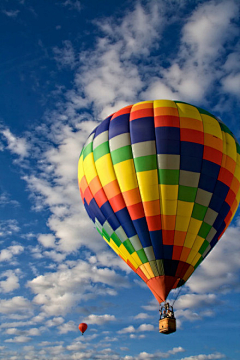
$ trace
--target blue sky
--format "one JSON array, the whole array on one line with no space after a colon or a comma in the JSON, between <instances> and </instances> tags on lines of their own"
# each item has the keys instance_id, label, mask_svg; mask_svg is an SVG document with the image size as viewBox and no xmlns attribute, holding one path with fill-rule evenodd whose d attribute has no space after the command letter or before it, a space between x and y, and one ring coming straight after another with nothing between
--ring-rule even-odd
<instances>
[{"instance_id":1,"label":"blue sky","mask_svg":"<svg viewBox=\"0 0 240 360\"><path fill-rule=\"evenodd\" d=\"M0 158L1 166L0 189L0 360L84 359L135 360L161 359L184 360L239 359L239 334L240 216L239 209L231 225L219 243L182 289L175 306L178 330L175 334L165 336L158 333L158 305L149 289L107 246L93 227L83 208L77 184L77 166L79 154L87 136L102 119L122 107L142 100L169 99L185 101L201 107L221 118L240 141L239 111L240 81L239 1L230 0L214 1L187 1L161 0L157 1L61 0L42 1L32 0L2 0L0 6L0 90ZM86 322L90 325L84 337L78 332L79 322ZM173 293L169 298L173 301L177 293Z\"/></svg>"}]
</instances>

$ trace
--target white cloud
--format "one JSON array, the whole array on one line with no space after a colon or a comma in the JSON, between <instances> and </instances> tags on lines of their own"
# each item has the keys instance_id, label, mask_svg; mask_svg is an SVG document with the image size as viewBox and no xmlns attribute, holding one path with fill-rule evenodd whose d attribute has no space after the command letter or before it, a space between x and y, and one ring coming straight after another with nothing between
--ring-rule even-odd
<instances>
[{"instance_id":1,"label":"white cloud","mask_svg":"<svg viewBox=\"0 0 240 360\"><path fill-rule=\"evenodd\" d=\"M50 217L48 223L50 229L55 232L56 237L59 238L57 250L68 253L74 252L82 246L85 246L91 250L95 252L102 250L105 246L104 241L100 235L96 234L96 230L87 215L84 211L84 209L81 209L82 211L78 213L66 216L63 220L55 216ZM80 196L78 193L79 200L79 209L81 206L80 200Z\"/></svg>"},{"instance_id":2,"label":"white cloud","mask_svg":"<svg viewBox=\"0 0 240 360\"><path fill-rule=\"evenodd\" d=\"M183 29L183 42L190 46L189 52L193 57L201 62L205 60L209 61L217 58L220 52L224 51L223 47L226 41L233 36L236 36L238 31L236 26L231 25L232 20L237 18L238 6L235 1L211 1L199 5L195 12L191 15Z\"/></svg>"},{"instance_id":3,"label":"white cloud","mask_svg":"<svg viewBox=\"0 0 240 360\"><path fill-rule=\"evenodd\" d=\"M197 104L201 101L207 103L207 96L214 87L217 81L221 81L225 91L240 95L237 89L238 75L232 72L240 67L237 66L231 67L229 62L236 64L235 59L240 57L239 46L229 53L227 53L227 44L231 44L233 40L237 38L238 29L234 23L238 13L238 5L236 1L209 1L198 5L194 12L188 17L182 30L179 45L179 50L172 59L170 56L170 65L166 67L156 66L156 74L158 69L159 76L151 78L147 88L141 96L150 99L165 98L193 102ZM223 62L227 54L229 61L224 66Z\"/></svg>"},{"instance_id":4,"label":"white cloud","mask_svg":"<svg viewBox=\"0 0 240 360\"><path fill-rule=\"evenodd\" d=\"M79 261L70 265L60 265L57 272L47 273L44 275L39 276L28 282L28 286L36 295L33 300L35 304L42 306L42 310L49 315L60 315L68 313L76 303L76 302L85 301L89 298L93 298L108 294L112 296L117 294L111 287L116 286L127 286L127 281L115 273L115 271L105 268L99 268L91 265L83 261ZM95 286L90 285L93 282Z\"/></svg>"},{"instance_id":5,"label":"white cloud","mask_svg":"<svg viewBox=\"0 0 240 360\"><path fill-rule=\"evenodd\" d=\"M214 294L187 294L183 295L177 300L175 308L177 309L204 308L207 306L215 305L218 303L217 296Z\"/></svg>"},{"instance_id":6,"label":"white cloud","mask_svg":"<svg viewBox=\"0 0 240 360\"><path fill-rule=\"evenodd\" d=\"M175 100L179 98L179 92L171 87L170 84L165 84L164 85L163 80L157 78L153 78L150 85L148 86L147 90L141 93L141 98L142 100L149 99L149 100L166 99ZM178 64L173 67L178 67Z\"/></svg>"},{"instance_id":7,"label":"white cloud","mask_svg":"<svg viewBox=\"0 0 240 360\"><path fill-rule=\"evenodd\" d=\"M26 336L40 336L41 334L40 330L37 328L31 328L27 330L20 330L16 328L9 328L4 332L7 334L13 335Z\"/></svg>"},{"instance_id":8,"label":"white cloud","mask_svg":"<svg viewBox=\"0 0 240 360\"><path fill-rule=\"evenodd\" d=\"M7 10L9 11L5 10L2 10L2 14L3 13L7 16L11 18L15 18L17 17L19 12L21 11L19 10Z\"/></svg>"},{"instance_id":9,"label":"white cloud","mask_svg":"<svg viewBox=\"0 0 240 360\"><path fill-rule=\"evenodd\" d=\"M0 255L0 262L12 260L12 259L15 255L19 255L20 254L24 251L24 247L20 245L13 245L5 249L1 250Z\"/></svg>"},{"instance_id":10,"label":"white cloud","mask_svg":"<svg viewBox=\"0 0 240 360\"><path fill-rule=\"evenodd\" d=\"M43 247L50 248L54 248L55 246L55 237L51 234L40 234L38 237L38 241L40 242Z\"/></svg>"},{"instance_id":11,"label":"white cloud","mask_svg":"<svg viewBox=\"0 0 240 360\"><path fill-rule=\"evenodd\" d=\"M63 2L62 5L62 6L69 7L70 10L75 10L79 12L81 11L82 7L81 2L78 0L67 0Z\"/></svg>"},{"instance_id":12,"label":"white cloud","mask_svg":"<svg viewBox=\"0 0 240 360\"><path fill-rule=\"evenodd\" d=\"M84 319L84 321L85 323L90 324L102 325L109 322L114 321L116 321L116 319L114 315L105 314L103 315L98 315L92 314L90 315Z\"/></svg>"},{"instance_id":13,"label":"white cloud","mask_svg":"<svg viewBox=\"0 0 240 360\"><path fill-rule=\"evenodd\" d=\"M6 299L1 299L0 302L0 313L4 314L21 314L30 315L32 311L32 303L27 299L21 296L17 296L10 299L4 300ZM15 316L16 319L16 315Z\"/></svg>"},{"instance_id":14,"label":"white cloud","mask_svg":"<svg viewBox=\"0 0 240 360\"><path fill-rule=\"evenodd\" d=\"M185 351L186 350L181 347L176 347L167 352L163 352L157 351L154 353L152 353L142 352L135 356L128 356L128 355L123 358L123 360L158 360L162 358L168 358L172 355L174 355Z\"/></svg>"},{"instance_id":15,"label":"white cloud","mask_svg":"<svg viewBox=\"0 0 240 360\"><path fill-rule=\"evenodd\" d=\"M136 331L139 332L154 331L155 329L153 325L149 324L141 324Z\"/></svg>"},{"instance_id":16,"label":"white cloud","mask_svg":"<svg viewBox=\"0 0 240 360\"><path fill-rule=\"evenodd\" d=\"M9 219L10 220L0 221L0 237L6 237L18 232L19 232L20 228L19 228L17 220Z\"/></svg>"},{"instance_id":17,"label":"white cloud","mask_svg":"<svg viewBox=\"0 0 240 360\"><path fill-rule=\"evenodd\" d=\"M137 328L133 328L135 327L131 325L127 327L122 329L123 330L118 331L119 334L132 333L140 332L153 331L155 330L154 326L150 324L142 324Z\"/></svg>"},{"instance_id":18,"label":"white cloud","mask_svg":"<svg viewBox=\"0 0 240 360\"><path fill-rule=\"evenodd\" d=\"M76 353L78 351L84 350L85 352L86 347L87 346L79 341L76 342L72 343L72 344L67 346L66 349L70 351L74 351Z\"/></svg>"},{"instance_id":19,"label":"white cloud","mask_svg":"<svg viewBox=\"0 0 240 360\"><path fill-rule=\"evenodd\" d=\"M20 287L19 283L19 279L17 275L20 273L19 269L14 270L16 271L11 270L7 270L7 271L1 274L1 278L8 278L5 280L0 281L0 288L2 292L7 293L19 288Z\"/></svg>"},{"instance_id":20,"label":"white cloud","mask_svg":"<svg viewBox=\"0 0 240 360\"><path fill-rule=\"evenodd\" d=\"M61 355L64 351L64 346L62 345L57 345L55 346L49 346L45 348L45 351L47 351L47 352L50 356ZM44 352L43 352L44 355L46 353Z\"/></svg>"},{"instance_id":21,"label":"white cloud","mask_svg":"<svg viewBox=\"0 0 240 360\"><path fill-rule=\"evenodd\" d=\"M133 10L128 12L125 16L114 21L110 18L106 19L101 19L101 22L95 22L103 36L99 36L94 50L81 52L80 59L80 65L75 78L75 83L77 87L76 92L84 90L86 96L93 104L98 116L105 117L114 111L135 101L138 97L140 93L146 85L140 74L141 69L145 75L145 68L136 65L134 61L135 57L147 61L151 50L160 46L161 34L167 21L165 15L171 7L170 2L167 6L164 2L158 2L152 1L142 6L139 2L134 6Z\"/></svg>"},{"instance_id":22,"label":"white cloud","mask_svg":"<svg viewBox=\"0 0 240 360\"><path fill-rule=\"evenodd\" d=\"M64 258L60 253L69 253L75 251L82 246L86 246L95 252L104 248L104 240L101 241L100 235L96 235L96 231L90 221L83 207L76 179L78 158L83 144L87 135L97 123L84 121L77 125L79 131L73 132L69 125L58 127L50 133L56 132L58 147L53 148L43 152L40 169L41 171L38 175L24 176L23 179L27 182L28 188L36 204L35 209L40 210L44 207L48 207L52 214L49 218L48 225L56 239L54 248L56 252L45 252L44 255L60 261ZM48 246L53 247L53 237L44 238L42 233L39 238L43 246Z\"/></svg>"},{"instance_id":23,"label":"white cloud","mask_svg":"<svg viewBox=\"0 0 240 360\"><path fill-rule=\"evenodd\" d=\"M22 336L17 336L14 338L8 339L4 341L7 343L25 343L31 341L31 338L27 336L21 335ZM16 358L17 360L17 357Z\"/></svg>"},{"instance_id":24,"label":"white cloud","mask_svg":"<svg viewBox=\"0 0 240 360\"><path fill-rule=\"evenodd\" d=\"M134 333L136 331L134 327L135 326L130 325L129 326L122 329L123 330L118 331L119 334L132 333Z\"/></svg>"},{"instance_id":25,"label":"white cloud","mask_svg":"<svg viewBox=\"0 0 240 360\"><path fill-rule=\"evenodd\" d=\"M219 353L215 353L211 354L207 354L209 355L204 354L196 355L188 357L183 358L180 360L210 360L226 358L226 355Z\"/></svg>"},{"instance_id":26,"label":"white cloud","mask_svg":"<svg viewBox=\"0 0 240 360\"><path fill-rule=\"evenodd\" d=\"M139 319L144 320L142 319L146 319L150 317L148 314L144 313L140 313L133 318L137 320Z\"/></svg>"},{"instance_id":27,"label":"white cloud","mask_svg":"<svg viewBox=\"0 0 240 360\"><path fill-rule=\"evenodd\" d=\"M105 251L97 252L96 255L92 256L88 258L89 263L98 265L99 266L109 267L113 269L120 269L128 273L132 271L126 263L118 256L111 250L107 251Z\"/></svg>"},{"instance_id":28,"label":"white cloud","mask_svg":"<svg viewBox=\"0 0 240 360\"><path fill-rule=\"evenodd\" d=\"M154 312L158 311L159 305L155 298L151 300L147 305L143 305L142 308L147 311L156 311ZM144 283L143 285L145 285Z\"/></svg>"},{"instance_id":29,"label":"white cloud","mask_svg":"<svg viewBox=\"0 0 240 360\"><path fill-rule=\"evenodd\" d=\"M63 47L61 48L55 47L53 48L54 56L55 59L60 66L61 67L69 67L72 69L74 68L76 63L75 56L74 48L69 40L65 40L64 42L63 40Z\"/></svg>"},{"instance_id":30,"label":"white cloud","mask_svg":"<svg viewBox=\"0 0 240 360\"><path fill-rule=\"evenodd\" d=\"M119 54L122 60L128 59L136 56L140 57L142 56L146 57L150 54L150 50L159 47L159 41L161 38L162 31L167 21L167 17L163 17L171 6L170 2L167 7L164 2L157 3L154 1L150 1L144 6L138 2L133 5L135 5L132 11L127 12L123 18L114 21L110 18L97 23L100 29L103 31L104 39L99 39L99 43L98 46L102 48L106 43L106 39L112 40L110 44L117 43L124 50Z\"/></svg>"},{"instance_id":31,"label":"white cloud","mask_svg":"<svg viewBox=\"0 0 240 360\"><path fill-rule=\"evenodd\" d=\"M228 92L238 96L240 95L240 73L236 73L238 74L232 74L228 75L222 79L222 83L223 89L225 92Z\"/></svg>"},{"instance_id":32,"label":"white cloud","mask_svg":"<svg viewBox=\"0 0 240 360\"><path fill-rule=\"evenodd\" d=\"M18 137L12 134L10 130L8 128L2 129L0 127L0 134L3 136L7 143L7 149L8 149L14 154L19 155L19 156L22 160L23 158L28 156L29 152L30 149L29 144L25 138Z\"/></svg>"},{"instance_id":33,"label":"white cloud","mask_svg":"<svg viewBox=\"0 0 240 360\"><path fill-rule=\"evenodd\" d=\"M60 326L59 326L58 330L59 328L59 333L61 334L65 334L69 332L74 332L78 331L77 325L74 321L70 321L66 323L65 323Z\"/></svg>"},{"instance_id":34,"label":"white cloud","mask_svg":"<svg viewBox=\"0 0 240 360\"><path fill-rule=\"evenodd\" d=\"M9 205L17 207L20 205L18 201L14 200L11 200L9 194L6 192L4 192L0 194L0 206L4 206Z\"/></svg>"},{"instance_id":35,"label":"white cloud","mask_svg":"<svg viewBox=\"0 0 240 360\"><path fill-rule=\"evenodd\" d=\"M61 325L64 323L64 318L60 317L55 317L55 318L48 320L45 324L45 325L48 329L48 327L53 327Z\"/></svg>"},{"instance_id":36,"label":"white cloud","mask_svg":"<svg viewBox=\"0 0 240 360\"><path fill-rule=\"evenodd\" d=\"M19 321L7 322L3 322L0 326L0 328L4 329L7 328L15 328L31 326L35 325L37 322L38 321L34 318L30 319L32 320L24 321ZM45 319L43 318L40 320L42 321Z\"/></svg>"},{"instance_id":37,"label":"white cloud","mask_svg":"<svg viewBox=\"0 0 240 360\"><path fill-rule=\"evenodd\" d=\"M64 259L65 261L66 255L67 254L64 254L57 252L53 250L49 251L46 251L42 254L45 256L50 258L56 262L61 263Z\"/></svg>"},{"instance_id":38,"label":"white cloud","mask_svg":"<svg viewBox=\"0 0 240 360\"><path fill-rule=\"evenodd\" d=\"M231 52L227 57L225 64L223 65L224 75L221 80L222 87L224 92L229 93L235 95L239 97L240 90L240 82L239 63L240 45L240 41L236 44L235 49L235 51Z\"/></svg>"}]
</instances>

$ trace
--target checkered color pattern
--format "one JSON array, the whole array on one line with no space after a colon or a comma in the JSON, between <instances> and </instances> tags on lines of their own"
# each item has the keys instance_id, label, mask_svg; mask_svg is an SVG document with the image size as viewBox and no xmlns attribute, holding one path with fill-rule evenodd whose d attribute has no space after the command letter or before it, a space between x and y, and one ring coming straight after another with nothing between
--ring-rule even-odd
<instances>
[{"instance_id":1,"label":"checkered color pattern","mask_svg":"<svg viewBox=\"0 0 240 360\"><path fill-rule=\"evenodd\" d=\"M98 232L115 252L145 281L159 302L165 301L170 290L183 285L202 261L214 247L229 225L238 207L240 199L240 146L232 133L224 123L207 111L183 102L164 100L142 102L123 108L101 122L89 137L81 152L78 167L78 182L83 203Z\"/></svg>"}]
</instances>

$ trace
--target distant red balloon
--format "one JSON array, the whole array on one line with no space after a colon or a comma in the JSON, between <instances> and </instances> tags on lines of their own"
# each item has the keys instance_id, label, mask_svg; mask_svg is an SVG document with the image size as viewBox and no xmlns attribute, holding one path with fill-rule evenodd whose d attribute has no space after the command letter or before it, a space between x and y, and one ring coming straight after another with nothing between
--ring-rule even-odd
<instances>
[{"instance_id":1,"label":"distant red balloon","mask_svg":"<svg viewBox=\"0 0 240 360\"><path fill-rule=\"evenodd\" d=\"M86 323L83 323L79 324L79 329L82 334L83 335L85 331L86 331L88 326L87 325Z\"/></svg>"}]
</instances>

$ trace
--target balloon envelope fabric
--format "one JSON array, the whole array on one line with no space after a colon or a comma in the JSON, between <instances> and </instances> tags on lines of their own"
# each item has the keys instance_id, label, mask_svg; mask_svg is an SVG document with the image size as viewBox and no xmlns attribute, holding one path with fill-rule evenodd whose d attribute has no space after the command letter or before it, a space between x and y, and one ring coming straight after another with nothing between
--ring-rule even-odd
<instances>
[{"instance_id":1,"label":"balloon envelope fabric","mask_svg":"<svg viewBox=\"0 0 240 360\"><path fill-rule=\"evenodd\" d=\"M108 244L147 284L159 303L165 301L171 289L182 286L202 261L214 247L230 223L238 207L240 196L240 147L233 134L223 122L205 110L182 102L166 100L144 101L123 108L101 122L90 135L81 153L78 166L78 178L81 197L86 210L98 231Z\"/></svg>"}]
</instances>

